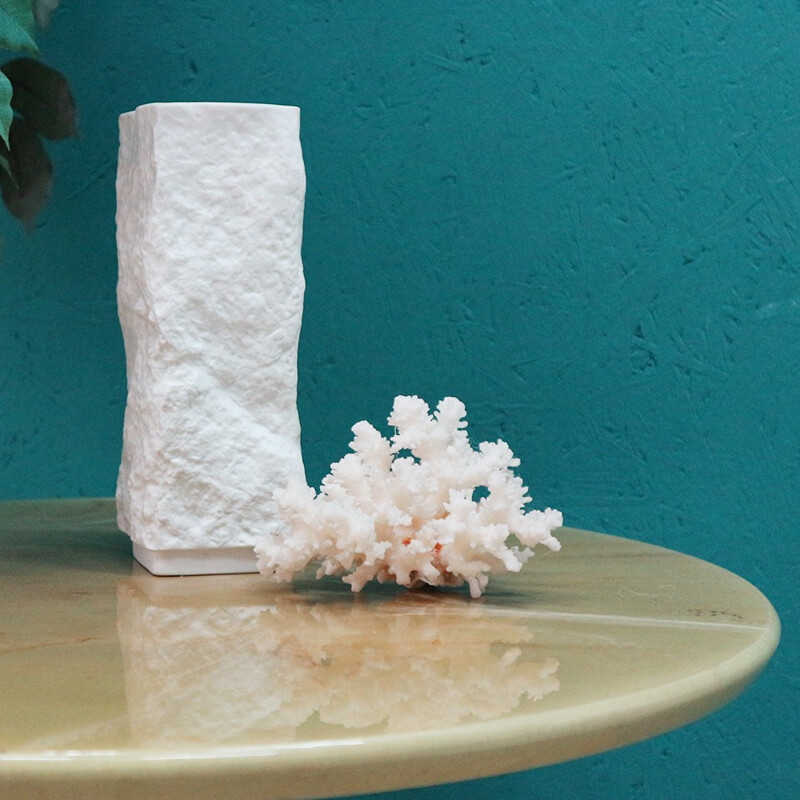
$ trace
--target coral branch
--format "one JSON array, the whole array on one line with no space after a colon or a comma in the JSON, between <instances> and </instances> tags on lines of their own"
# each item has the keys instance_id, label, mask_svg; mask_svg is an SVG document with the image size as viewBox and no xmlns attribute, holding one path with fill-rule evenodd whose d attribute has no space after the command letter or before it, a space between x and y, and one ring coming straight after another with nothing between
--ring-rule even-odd
<instances>
[{"instance_id":1,"label":"coral branch","mask_svg":"<svg viewBox=\"0 0 800 800\"><path fill-rule=\"evenodd\" d=\"M449 396L441 401L432 415L426 402L415 396L398 396L387 422L396 430L388 441L365 420L353 426L352 452L332 465L330 474L323 480L319 493L301 483L275 492L276 503L289 531L286 536L276 533L256 544L260 572L285 582L312 563L319 563L318 575L340 575L357 592L369 581L395 582L406 587L467 585L473 598L482 595L491 572L519 571L540 543L554 551L561 548L553 533L562 523L562 514L554 509L524 511L530 500L523 482L512 470L520 464L505 441L483 442L473 450L466 431L466 410L462 402Z\"/></svg>"}]
</instances>

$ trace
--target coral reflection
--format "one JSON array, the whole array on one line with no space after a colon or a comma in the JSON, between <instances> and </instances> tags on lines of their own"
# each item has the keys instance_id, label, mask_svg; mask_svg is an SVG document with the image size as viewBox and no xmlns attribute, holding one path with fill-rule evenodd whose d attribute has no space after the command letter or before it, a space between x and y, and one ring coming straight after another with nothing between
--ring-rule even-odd
<instances>
[{"instance_id":1,"label":"coral reflection","mask_svg":"<svg viewBox=\"0 0 800 800\"><path fill-rule=\"evenodd\" d=\"M300 590L266 588L259 576L220 576L168 579L139 574L118 586L118 627L124 662L127 700L132 737L152 743L272 741L277 742L336 735L335 730L374 728L386 732L418 731L473 720L495 719L558 689L557 662L553 657L533 659L533 632L519 620L459 595L405 592L356 599L338 585Z\"/></svg>"}]
</instances>

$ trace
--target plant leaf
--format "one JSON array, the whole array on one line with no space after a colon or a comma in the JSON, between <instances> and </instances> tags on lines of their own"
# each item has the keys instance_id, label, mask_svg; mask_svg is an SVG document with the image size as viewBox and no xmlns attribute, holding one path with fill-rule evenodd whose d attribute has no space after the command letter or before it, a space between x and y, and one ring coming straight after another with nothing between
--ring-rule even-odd
<instances>
[{"instance_id":1,"label":"plant leaf","mask_svg":"<svg viewBox=\"0 0 800 800\"><path fill-rule=\"evenodd\" d=\"M13 89L11 104L12 108L26 118L36 131L50 139L61 139L77 135L76 118L76 105L67 80L60 72L32 58L22 57L8 62L0 68L11 82Z\"/></svg>"},{"instance_id":2,"label":"plant leaf","mask_svg":"<svg viewBox=\"0 0 800 800\"><path fill-rule=\"evenodd\" d=\"M11 83L4 74L0 71L0 138L7 148L9 144L9 132L13 117L13 111L11 105L13 90Z\"/></svg>"},{"instance_id":3,"label":"plant leaf","mask_svg":"<svg viewBox=\"0 0 800 800\"><path fill-rule=\"evenodd\" d=\"M13 120L10 131L10 149L5 149L4 145L0 145L0 155L6 158L11 168L11 175L0 170L0 186L3 201L10 213L21 221L27 230L31 230L36 217L49 199L53 181L53 168L42 143L35 130L23 118L17 117Z\"/></svg>"},{"instance_id":4,"label":"plant leaf","mask_svg":"<svg viewBox=\"0 0 800 800\"><path fill-rule=\"evenodd\" d=\"M13 176L11 172L11 167L7 157L7 150L4 148L0 155L0 167L5 173L7 175L13 179Z\"/></svg>"},{"instance_id":5,"label":"plant leaf","mask_svg":"<svg viewBox=\"0 0 800 800\"><path fill-rule=\"evenodd\" d=\"M22 50L37 53L38 49L33 39L34 19L32 5L32 0L0 0L0 46L13 50Z\"/></svg>"}]
</instances>

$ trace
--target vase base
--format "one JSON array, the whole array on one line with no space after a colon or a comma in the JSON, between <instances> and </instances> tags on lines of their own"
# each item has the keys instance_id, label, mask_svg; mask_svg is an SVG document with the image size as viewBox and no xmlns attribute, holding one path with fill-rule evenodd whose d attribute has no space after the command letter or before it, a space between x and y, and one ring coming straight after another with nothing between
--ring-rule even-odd
<instances>
[{"instance_id":1,"label":"vase base","mask_svg":"<svg viewBox=\"0 0 800 800\"><path fill-rule=\"evenodd\" d=\"M259 571L253 546L156 550L150 549L133 542L133 555L138 562L154 575L164 576L255 573Z\"/></svg>"}]
</instances>

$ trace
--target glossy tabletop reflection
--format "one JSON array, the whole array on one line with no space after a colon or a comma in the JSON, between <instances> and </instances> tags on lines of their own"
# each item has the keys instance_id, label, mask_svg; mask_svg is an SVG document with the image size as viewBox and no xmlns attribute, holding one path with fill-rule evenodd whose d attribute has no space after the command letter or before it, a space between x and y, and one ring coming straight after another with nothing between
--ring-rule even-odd
<instances>
[{"instance_id":1,"label":"glossy tabletop reflection","mask_svg":"<svg viewBox=\"0 0 800 800\"><path fill-rule=\"evenodd\" d=\"M562 761L631 743L698 719L733 698L754 679L778 645L779 623L772 606L758 590L729 572L693 558L637 541L568 529L561 530L562 553L539 553L520 574L491 578L485 597L472 601L466 590L411 592L388 586L371 586L357 596L338 580L301 579L291 586L274 584L259 575L156 578L132 561L130 541L116 529L111 499L0 503L0 798L43 798L238 798L326 797L470 779Z\"/></svg>"}]
</instances>

